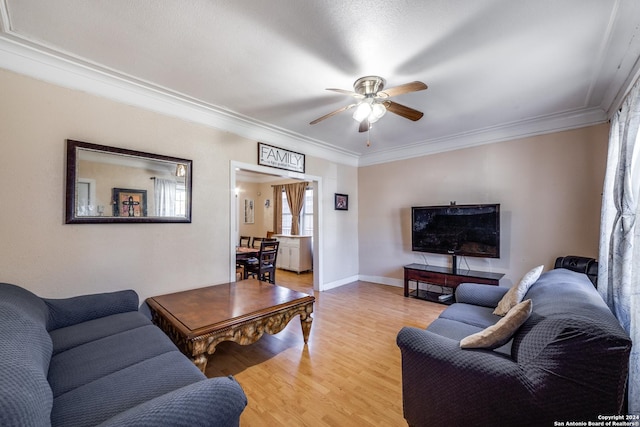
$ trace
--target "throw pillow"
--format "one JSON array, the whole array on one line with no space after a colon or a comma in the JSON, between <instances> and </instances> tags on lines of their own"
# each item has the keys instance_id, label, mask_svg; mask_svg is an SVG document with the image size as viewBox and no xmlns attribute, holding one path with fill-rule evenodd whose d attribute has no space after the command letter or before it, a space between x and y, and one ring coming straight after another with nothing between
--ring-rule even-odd
<instances>
[{"instance_id":1,"label":"throw pillow","mask_svg":"<svg viewBox=\"0 0 640 427\"><path fill-rule=\"evenodd\" d=\"M502 298L493 312L494 315L505 316L509 311L509 310L522 301L530 286L537 281L543 270L544 265L537 266L524 275L520 282L516 286L512 286Z\"/></svg>"},{"instance_id":2,"label":"throw pillow","mask_svg":"<svg viewBox=\"0 0 640 427\"><path fill-rule=\"evenodd\" d=\"M495 324L479 332L463 338L460 343L460 348L479 348L494 349L503 345L508 342L516 331L530 316L532 309L532 300L529 299L518 304L509 311L506 316L502 318Z\"/></svg>"}]
</instances>

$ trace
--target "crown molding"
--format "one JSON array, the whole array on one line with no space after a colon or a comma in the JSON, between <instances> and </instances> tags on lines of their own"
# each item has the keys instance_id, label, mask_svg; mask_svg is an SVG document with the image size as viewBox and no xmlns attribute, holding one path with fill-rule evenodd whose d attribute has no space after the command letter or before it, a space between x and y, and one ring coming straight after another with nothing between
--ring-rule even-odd
<instances>
[{"instance_id":1,"label":"crown molding","mask_svg":"<svg viewBox=\"0 0 640 427\"><path fill-rule=\"evenodd\" d=\"M482 145L524 138L539 135L563 131L605 123L608 119L606 111L601 108L587 108L578 110L499 125L476 130L469 132L445 136L440 138L428 139L412 145L370 154L361 155L358 166L366 166L418 157Z\"/></svg>"},{"instance_id":2,"label":"crown molding","mask_svg":"<svg viewBox=\"0 0 640 427\"><path fill-rule=\"evenodd\" d=\"M357 166L358 155L350 151L341 149L284 129L258 121L226 109L197 100L193 98L77 58L63 54L29 42L11 34L5 33L0 35L0 67L21 74L43 81L74 90L78 90L126 104L138 107L229 132L253 140L268 143L346 165Z\"/></svg>"},{"instance_id":3,"label":"crown molding","mask_svg":"<svg viewBox=\"0 0 640 427\"><path fill-rule=\"evenodd\" d=\"M24 75L64 87L85 92L126 104L229 132L251 140L274 144L280 147L338 163L356 167L390 162L493 143L583 127L606 122L611 113L602 108L582 109L484 128L468 132L424 140L412 145L363 155L271 125L153 84L48 48L30 42L8 31L6 19L0 17L5 32L0 34L0 67ZM638 63L634 67L637 73Z\"/></svg>"}]
</instances>

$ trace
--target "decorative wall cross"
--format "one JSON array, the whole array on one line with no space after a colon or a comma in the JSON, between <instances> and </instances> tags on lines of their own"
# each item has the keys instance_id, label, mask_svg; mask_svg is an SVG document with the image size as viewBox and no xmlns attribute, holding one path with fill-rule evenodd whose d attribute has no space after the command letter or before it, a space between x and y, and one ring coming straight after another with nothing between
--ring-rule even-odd
<instances>
[{"instance_id":1,"label":"decorative wall cross","mask_svg":"<svg viewBox=\"0 0 640 427\"><path fill-rule=\"evenodd\" d=\"M122 202L123 206L127 207L128 209L128 216L131 217L135 216L134 213L134 207L140 205L140 201L134 201L132 196L129 196L128 199Z\"/></svg>"}]
</instances>

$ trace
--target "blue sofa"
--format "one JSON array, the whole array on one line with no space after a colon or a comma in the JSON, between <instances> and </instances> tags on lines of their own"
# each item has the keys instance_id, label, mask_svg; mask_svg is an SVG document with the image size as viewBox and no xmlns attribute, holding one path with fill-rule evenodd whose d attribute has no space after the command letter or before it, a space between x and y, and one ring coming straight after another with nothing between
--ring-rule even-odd
<instances>
[{"instance_id":1,"label":"blue sofa","mask_svg":"<svg viewBox=\"0 0 640 427\"><path fill-rule=\"evenodd\" d=\"M461 339L495 324L501 317L491 314L508 288L473 284L461 284L456 290L456 301L425 329L405 327L398 333L397 342L402 354L402 379L404 416L410 426L553 426L555 421L598 421L598 415L617 414L622 411L626 385L631 341L586 275L561 268L544 273L528 290L523 300L532 299L532 314L506 344L493 350L460 348Z\"/></svg>"},{"instance_id":2,"label":"blue sofa","mask_svg":"<svg viewBox=\"0 0 640 427\"><path fill-rule=\"evenodd\" d=\"M248 401L240 385L232 377L207 379L188 358L179 351L167 336L138 310L138 295L131 290L61 299L43 299L18 286L0 283L0 426L239 426L239 418Z\"/></svg>"}]
</instances>

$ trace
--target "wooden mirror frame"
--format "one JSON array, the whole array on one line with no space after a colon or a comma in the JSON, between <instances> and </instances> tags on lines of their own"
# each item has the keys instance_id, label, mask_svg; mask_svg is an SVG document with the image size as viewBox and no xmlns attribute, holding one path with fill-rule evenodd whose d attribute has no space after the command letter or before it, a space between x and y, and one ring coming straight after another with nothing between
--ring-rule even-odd
<instances>
[{"instance_id":1,"label":"wooden mirror frame","mask_svg":"<svg viewBox=\"0 0 640 427\"><path fill-rule=\"evenodd\" d=\"M149 153L113 147L72 140L67 140L66 153L66 185L65 224L129 223L191 223L192 177L192 161L185 159ZM82 150L113 155L143 161L147 160L160 163L164 162L175 164L174 169L179 165L184 165L185 201L185 216L125 216L85 216L77 214L78 199L77 194L78 173L79 151ZM103 206L104 210L113 208L114 199L110 199L110 206Z\"/></svg>"}]
</instances>

